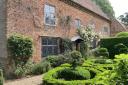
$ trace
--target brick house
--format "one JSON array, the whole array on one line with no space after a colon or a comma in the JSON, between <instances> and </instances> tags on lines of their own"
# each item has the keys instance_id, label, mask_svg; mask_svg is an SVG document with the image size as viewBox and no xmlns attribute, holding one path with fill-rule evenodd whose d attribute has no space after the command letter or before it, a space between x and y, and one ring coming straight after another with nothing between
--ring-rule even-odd
<instances>
[{"instance_id":1,"label":"brick house","mask_svg":"<svg viewBox=\"0 0 128 85\"><path fill-rule=\"evenodd\" d=\"M33 38L34 42L34 47L33 60L35 61L39 61L44 57L49 54L56 54L60 53L60 45L59 40L62 38L67 38L72 39L72 37L77 36L76 30L81 26L85 26L87 25L92 26L93 31L98 34L102 37L106 37L110 36L110 26L111 22L109 18L105 15L97 5L90 0L0 0L0 49L0 58L2 61L6 60L8 55L7 48L7 38L13 34L16 33L22 34L30 37Z\"/></svg>"},{"instance_id":2,"label":"brick house","mask_svg":"<svg viewBox=\"0 0 128 85\"><path fill-rule=\"evenodd\" d=\"M122 32L126 32L127 31L127 27L126 29L125 25L123 25L120 21L116 19L112 19L111 22L111 29L110 30L111 34L110 32L111 36L115 36L117 33Z\"/></svg>"}]
</instances>

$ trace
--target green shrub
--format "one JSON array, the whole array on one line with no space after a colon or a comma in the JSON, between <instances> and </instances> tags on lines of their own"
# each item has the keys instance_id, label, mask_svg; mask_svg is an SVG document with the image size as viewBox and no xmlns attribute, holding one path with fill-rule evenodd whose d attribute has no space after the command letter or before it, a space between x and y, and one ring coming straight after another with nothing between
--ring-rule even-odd
<instances>
[{"instance_id":1,"label":"green shrub","mask_svg":"<svg viewBox=\"0 0 128 85\"><path fill-rule=\"evenodd\" d=\"M42 62L34 65L34 67L32 69L32 73L33 75L37 75L42 74L50 70L51 68L51 67L50 63L45 61L46 62Z\"/></svg>"},{"instance_id":2,"label":"green shrub","mask_svg":"<svg viewBox=\"0 0 128 85\"><path fill-rule=\"evenodd\" d=\"M96 59L94 62L94 63L105 64L106 63L106 59Z\"/></svg>"},{"instance_id":3,"label":"green shrub","mask_svg":"<svg viewBox=\"0 0 128 85\"><path fill-rule=\"evenodd\" d=\"M70 63L72 66L74 70L78 65L82 65L84 61L80 52L78 51L72 51L71 53L71 57L70 55L72 61Z\"/></svg>"},{"instance_id":4,"label":"green shrub","mask_svg":"<svg viewBox=\"0 0 128 85\"><path fill-rule=\"evenodd\" d=\"M128 65L127 60L120 60L119 65L118 63L116 70L115 68L116 73L116 77L112 79L114 79L114 81L115 81L120 85L127 85L128 83L128 67L127 63Z\"/></svg>"},{"instance_id":5,"label":"green shrub","mask_svg":"<svg viewBox=\"0 0 128 85\"><path fill-rule=\"evenodd\" d=\"M122 43L118 43L120 44L115 45L116 54L119 55L117 54L128 53L128 49L127 46L126 46Z\"/></svg>"},{"instance_id":6,"label":"green shrub","mask_svg":"<svg viewBox=\"0 0 128 85\"><path fill-rule=\"evenodd\" d=\"M4 78L3 77L3 72L0 68L0 85L3 85Z\"/></svg>"},{"instance_id":7,"label":"green shrub","mask_svg":"<svg viewBox=\"0 0 128 85\"><path fill-rule=\"evenodd\" d=\"M121 55L116 55L115 58L120 60L127 59L128 59L128 55L126 54L119 54Z\"/></svg>"},{"instance_id":8,"label":"green shrub","mask_svg":"<svg viewBox=\"0 0 128 85\"><path fill-rule=\"evenodd\" d=\"M57 79L57 75L58 77L57 72L65 69L68 69L68 67L58 67L54 69L49 71L49 72L44 75L43 80L43 84L46 85L91 85L93 82L94 81L90 79L88 80L78 80L66 81L63 79Z\"/></svg>"},{"instance_id":9,"label":"green shrub","mask_svg":"<svg viewBox=\"0 0 128 85\"><path fill-rule=\"evenodd\" d=\"M66 68L68 69L64 69L57 72L58 74L58 75L57 79L61 79L70 80L84 80L92 78L91 77L91 76L89 71L84 69L85 68L78 68L74 70L70 69L72 68Z\"/></svg>"},{"instance_id":10,"label":"green shrub","mask_svg":"<svg viewBox=\"0 0 128 85\"><path fill-rule=\"evenodd\" d=\"M128 37L128 32L121 32L117 34L116 33L116 37Z\"/></svg>"},{"instance_id":11,"label":"green shrub","mask_svg":"<svg viewBox=\"0 0 128 85\"><path fill-rule=\"evenodd\" d=\"M59 67L56 68L51 70L47 73L44 75L43 80L43 84L46 85L116 85L116 83L114 79L116 76L116 74L114 69L116 68L117 62L114 62L114 60L108 59L102 59L99 61L103 61L101 60L105 61L103 63L105 64L98 63L100 62L96 63L94 62L97 60L93 59L95 60L86 60L82 66L78 67L75 69L71 69L71 65L69 64L64 64Z\"/></svg>"},{"instance_id":12,"label":"green shrub","mask_svg":"<svg viewBox=\"0 0 128 85\"><path fill-rule=\"evenodd\" d=\"M25 72L24 68L20 65L17 65L16 70L15 68L14 74L16 78L20 78L25 76Z\"/></svg>"},{"instance_id":13,"label":"green shrub","mask_svg":"<svg viewBox=\"0 0 128 85\"><path fill-rule=\"evenodd\" d=\"M8 48L10 52L11 57L13 58L16 64L19 64L19 62L24 62L25 64L32 55L33 51L33 46L32 39L24 36L22 35L12 35L12 36L8 38Z\"/></svg>"},{"instance_id":14,"label":"green shrub","mask_svg":"<svg viewBox=\"0 0 128 85\"><path fill-rule=\"evenodd\" d=\"M50 62L51 66L54 67L60 66L62 64L66 63L66 61L64 55L59 55L55 56L57 55L51 55L53 56L48 56L46 59L46 61Z\"/></svg>"},{"instance_id":15,"label":"green shrub","mask_svg":"<svg viewBox=\"0 0 128 85\"><path fill-rule=\"evenodd\" d=\"M122 43L126 46L128 47L128 37L123 37L119 38L109 38L101 39L100 46L104 48L107 48L109 53L109 54L110 57L108 57L113 59L116 54L116 51L114 46L120 43Z\"/></svg>"},{"instance_id":16,"label":"green shrub","mask_svg":"<svg viewBox=\"0 0 128 85\"><path fill-rule=\"evenodd\" d=\"M107 49L105 48L100 48L95 51L95 56L106 58L110 57L109 56L109 53Z\"/></svg>"}]
</instances>

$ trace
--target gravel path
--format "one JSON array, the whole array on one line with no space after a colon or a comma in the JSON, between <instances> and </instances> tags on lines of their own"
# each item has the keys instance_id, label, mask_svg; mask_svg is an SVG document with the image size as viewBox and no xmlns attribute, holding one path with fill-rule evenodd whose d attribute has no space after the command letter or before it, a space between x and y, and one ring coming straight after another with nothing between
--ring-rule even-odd
<instances>
[{"instance_id":1,"label":"gravel path","mask_svg":"<svg viewBox=\"0 0 128 85\"><path fill-rule=\"evenodd\" d=\"M41 84L42 82L42 75L38 75L40 76L36 76L28 78L20 79L12 81L8 81L4 83L6 84L3 85L43 85Z\"/></svg>"}]
</instances>

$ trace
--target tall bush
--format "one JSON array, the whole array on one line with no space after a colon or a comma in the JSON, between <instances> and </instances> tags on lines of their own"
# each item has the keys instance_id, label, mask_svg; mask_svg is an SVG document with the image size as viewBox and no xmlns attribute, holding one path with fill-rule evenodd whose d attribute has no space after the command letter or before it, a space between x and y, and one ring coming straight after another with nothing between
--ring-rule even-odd
<instances>
[{"instance_id":1,"label":"tall bush","mask_svg":"<svg viewBox=\"0 0 128 85\"><path fill-rule=\"evenodd\" d=\"M100 44L101 47L106 48L108 49L110 56L109 54L110 58L114 58L115 54L116 56L116 51L114 46L120 43L121 43L128 47L128 37L123 37L119 38L107 38L101 39Z\"/></svg>"},{"instance_id":2,"label":"tall bush","mask_svg":"<svg viewBox=\"0 0 128 85\"><path fill-rule=\"evenodd\" d=\"M82 65L82 64L84 61L80 52L78 51L72 51L71 53L71 57L72 61L69 63L71 64L73 69L75 69L78 65Z\"/></svg>"},{"instance_id":3,"label":"tall bush","mask_svg":"<svg viewBox=\"0 0 128 85\"><path fill-rule=\"evenodd\" d=\"M82 46L81 45L81 50L80 50L83 56L85 57L85 55L88 56L89 52L89 47L94 37L94 35L92 31L91 27L87 26L85 27L81 27L81 28L77 30L78 35L83 39Z\"/></svg>"},{"instance_id":4,"label":"tall bush","mask_svg":"<svg viewBox=\"0 0 128 85\"><path fill-rule=\"evenodd\" d=\"M33 50L33 42L31 38L21 35L15 34L16 35L12 35L12 36L8 38L8 48L10 52L11 57L13 58L16 64L20 62L26 63L28 59L32 56Z\"/></svg>"}]
</instances>

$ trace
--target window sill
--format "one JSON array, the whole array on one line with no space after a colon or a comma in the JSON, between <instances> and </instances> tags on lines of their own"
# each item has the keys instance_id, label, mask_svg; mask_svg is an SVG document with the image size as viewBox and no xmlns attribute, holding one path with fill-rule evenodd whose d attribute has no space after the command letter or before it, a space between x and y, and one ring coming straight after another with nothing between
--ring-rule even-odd
<instances>
[{"instance_id":1,"label":"window sill","mask_svg":"<svg viewBox=\"0 0 128 85\"><path fill-rule=\"evenodd\" d=\"M45 26L56 27L58 25L56 25L44 24Z\"/></svg>"}]
</instances>

